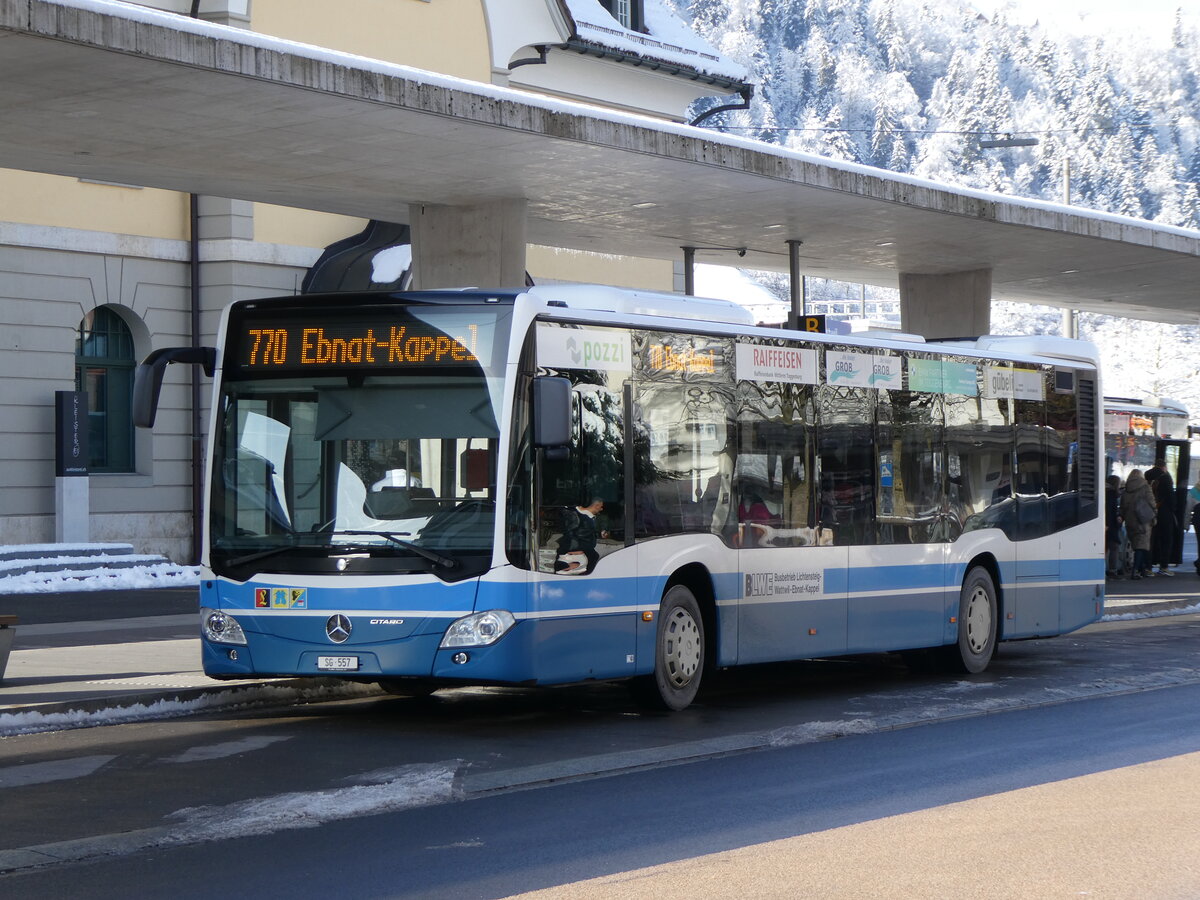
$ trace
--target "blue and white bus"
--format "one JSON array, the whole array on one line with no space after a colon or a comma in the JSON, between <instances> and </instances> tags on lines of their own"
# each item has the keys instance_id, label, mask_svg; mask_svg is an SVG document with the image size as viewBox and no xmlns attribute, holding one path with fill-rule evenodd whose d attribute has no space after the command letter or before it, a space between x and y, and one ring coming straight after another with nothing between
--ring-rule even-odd
<instances>
[{"instance_id":1,"label":"blue and white bus","mask_svg":"<svg viewBox=\"0 0 1200 900\"><path fill-rule=\"evenodd\" d=\"M201 362L215 375L201 597L204 671L216 678L335 675L410 694L461 684L542 685L627 678L644 701L674 710L691 704L706 670L745 664L930 647L961 671L983 671L998 641L1061 634L1096 620L1104 607L1103 522L1097 513L1103 446L1096 349L1086 343L1046 337L999 338L932 345L912 336L832 336L756 327L734 303L587 286L538 286L519 291L314 295L237 302L223 313L219 348L157 350L140 368L136 404L140 424L150 424L167 362Z\"/></svg>"}]
</instances>

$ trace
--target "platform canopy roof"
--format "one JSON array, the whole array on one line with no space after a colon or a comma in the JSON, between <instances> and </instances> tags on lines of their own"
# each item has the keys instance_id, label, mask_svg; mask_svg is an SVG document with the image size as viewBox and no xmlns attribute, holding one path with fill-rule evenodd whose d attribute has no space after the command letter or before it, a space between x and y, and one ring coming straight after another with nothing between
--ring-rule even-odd
<instances>
[{"instance_id":1,"label":"platform canopy roof","mask_svg":"<svg viewBox=\"0 0 1200 900\"><path fill-rule=\"evenodd\" d=\"M901 272L932 274L991 268L994 297L1183 323L1200 322L1200 233L1054 204L959 189L694 128L470 82L105 0L0 0L0 167L4 167L279 204L388 221L407 222L410 204L470 205L520 197L528 200L528 238L532 243L621 255L681 259L683 245L697 247L696 261L787 271L787 240L799 240L803 274L895 287Z\"/></svg>"}]
</instances>

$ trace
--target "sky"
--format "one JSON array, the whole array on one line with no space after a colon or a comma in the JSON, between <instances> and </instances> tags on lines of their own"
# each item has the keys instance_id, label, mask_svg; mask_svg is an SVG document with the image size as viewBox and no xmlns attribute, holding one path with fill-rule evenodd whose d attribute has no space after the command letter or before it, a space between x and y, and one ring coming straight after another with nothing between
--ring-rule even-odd
<instances>
[{"instance_id":1,"label":"sky","mask_svg":"<svg viewBox=\"0 0 1200 900\"><path fill-rule=\"evenodd\" d=\"M1133 30L1138 30L1150 35L1158 34L1166 38L1178 8L1186 9L1185 16L1194 24L1200 24L1200 6L1193 0L1138 0L1132 3L1127 0L1053 0L1052 4L1044 0L972 0L974 6L987 15L1002 7L1011 7L1019 21L1027 23L1039 21L1058 30L1079 34L1110 33Z\"/></svg>"}]
</instances>

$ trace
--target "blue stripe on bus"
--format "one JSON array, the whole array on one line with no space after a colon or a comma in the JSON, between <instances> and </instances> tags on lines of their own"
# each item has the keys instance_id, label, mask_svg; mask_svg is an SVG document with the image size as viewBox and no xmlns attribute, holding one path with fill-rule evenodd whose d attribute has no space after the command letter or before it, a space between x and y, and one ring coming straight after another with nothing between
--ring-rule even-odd
<instances>
[{"instance_id":1,"label":"blue stripe on bus","mask_svg":"<svg viewBox=\"0 0 1200 900\"><path fill-rule=\"evenodd\" d=\"M221 582L204 591L205 605L220 605L239 617L253 641L230 660L227 646L204 643L205 670L214 674L313 673L318 655L358 655L362 663L358 675L390 674L475 680L558 682L646 674L652 668L657 621L644 622L639 611L656 608L667 578L534 577L532 581L471 581L456 585L410 585L401 591L382 586L306 588L306 610L254 608L255 588L272 588L271 583L240 585ZM717 605L719 665L953 642L958 592L966 562L823 569L823 593L816 597L744 599L745 577L741 572L711 573ZM1000 564L1006 607L1018 617L1004 624L1006 638L1073 630L1098 618L1102 598L1103 560L1079 559L1016 561ZM437 649L450 617L492 608L510 609L519 618L515 629L493 647L469 649L471 661L465 668L452 662L453 652ZM326 614L340 610L355 615L353 639L345 645L331 645L324 633ZM1058 574L1035 575L1048 561L1057 566ZM404 611L403 626L390 621L389 610Z\"/></svg>"},{"instance_id":2,"label":"blue stripe on bus","mask_svg":"<svg viewBox=\"0 0 1200 900\"><path fill-rule=\"evenodd\" d=\"M937 563L933 564L873 566L869 568L854 568L843 570L846 574L847 589L853 593L876 591L893 591L899 589L943 588L945 584L947 565ZM826 569L827 584L831 573L838 570Z\"/></svg>"}]
</instances>

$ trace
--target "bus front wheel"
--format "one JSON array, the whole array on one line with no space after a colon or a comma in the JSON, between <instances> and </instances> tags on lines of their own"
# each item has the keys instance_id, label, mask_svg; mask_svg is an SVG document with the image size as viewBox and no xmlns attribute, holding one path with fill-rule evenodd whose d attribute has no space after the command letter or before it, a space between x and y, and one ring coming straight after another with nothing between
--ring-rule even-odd
<instances>
[{"instance_id":1,"label":"bus front wheel","mask_svg":"<svg viewBox=\"0 0 1200 900\"><path fill-rule=\"evenodd\" d=\"M691 590L682 585L674 585L666 591L661 602L655 641L655 662L653 674L635 679L633 684L634 696L642 703L650 707L675 711L684 709L694 700L700 685L705 663L705 641L703 621L697 602Z\"/></svg>"},{"instance_id":2,"label":"bus front wheel","mask_svg":"<svg viewBox=\"0 0 1200 900\"><path fill-rule=\"evenodd\" d=\"M956 670L971 674L985 671L995 651L998 634L998 605L995 585L989 572L984 567L974 567L967 574L960 593L957 643L947 648L949 660Z\"/></svg>"}]
</instances>

